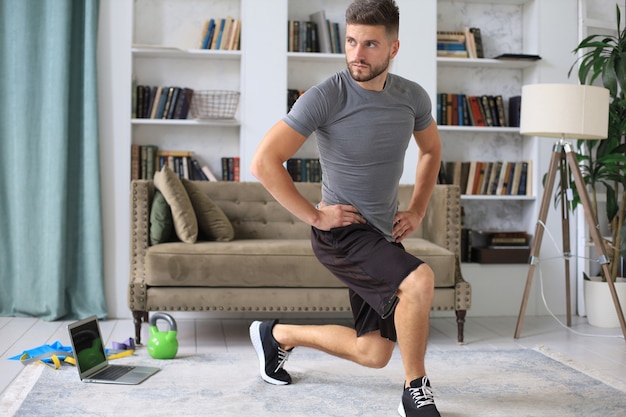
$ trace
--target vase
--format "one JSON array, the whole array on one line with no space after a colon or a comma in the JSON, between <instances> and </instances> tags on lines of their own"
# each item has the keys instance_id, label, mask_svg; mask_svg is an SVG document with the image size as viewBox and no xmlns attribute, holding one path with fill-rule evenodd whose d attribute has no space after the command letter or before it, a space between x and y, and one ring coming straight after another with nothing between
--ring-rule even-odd
<instances>
[{"instance_id":1,"label":"vase","mask_svg":"<svg viewBox=\"0 0 626 417\"><path fill-rule=\"evenodd\" d=\"M585 307L589 324L597 327L608 328L616 328L620 326L614 303L610 293L609 284L598 277L592 277L591 280L584 280L584 293ZM617 278L615 285L616 290L623 314L626 318L626 278Z\"/></svg>"}]
</instances>

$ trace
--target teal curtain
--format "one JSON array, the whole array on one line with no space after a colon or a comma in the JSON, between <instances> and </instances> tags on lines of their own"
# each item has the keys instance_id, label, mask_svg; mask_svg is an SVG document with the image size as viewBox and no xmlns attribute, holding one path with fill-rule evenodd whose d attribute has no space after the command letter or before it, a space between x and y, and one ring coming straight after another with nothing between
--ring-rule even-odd
<instances>
[{"instance_id":1,"label":"teal curtain","mask_svg":"<svg viewBox=\"0 0 626 417\"><path fill-rule=\"evenodd\" d=\"M103 271L103 252L99 174L96 59L98 0L0 0L0 315L37 317L47 320L79 318L93 314L102 318L106 316Z\"/></svg>"}]
</instances>

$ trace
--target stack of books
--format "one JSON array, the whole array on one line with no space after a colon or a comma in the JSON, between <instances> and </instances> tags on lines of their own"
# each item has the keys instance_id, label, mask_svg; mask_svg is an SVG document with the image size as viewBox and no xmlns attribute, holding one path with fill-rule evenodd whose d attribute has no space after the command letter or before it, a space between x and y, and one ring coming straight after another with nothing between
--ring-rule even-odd
<instances>
[{"instance_id":1,"label":"stack of books","mask_svg":"<svg viewBox=\"0 0 626 417\"><path fill-rule=\"evenodd\" d=\"M203 30L199 44L199 49L222 50L240 50L241 20L229 16L225 18L211 19L206 20L204 25Z\"/></svg>"},{"instance_id":2,"label":"stack of books","mask_svg":"<svg viewBox=\"0 0 626 417\"><path fill-rule=\"evenodd\" d=\"M471 262L490 264L503 264L528 263L530 254L530 235L524 231L472 231L471 236Z\"/></svg>"},{"instance_id":3,"label":"stack of books","mask_svg":"<svg viewBox=\"0 0 626 417\"><path fill-rule=\"evenodd\" d=\"M208 166L200 164L191 151L181 151L161 150L155 145L147 145L131 144L131 180L136 180L140 179L151 180L154 178L154 173L161 170L163 166L167 165L181 178L200 181L217 181L217 179Z\"/></svg>"},{"instance_id":4,"label":"stack of books","mask_svg":"<svg viewBox=\"0 0 626 417\"><path fill-rule=\"evenodd\" d=\"M437 57L460 58L484 58L484 51L482 41L482 37L480 29L476 27L466 27L462 30L454 31L437 31Z\"/></svg>"}]
</instances>

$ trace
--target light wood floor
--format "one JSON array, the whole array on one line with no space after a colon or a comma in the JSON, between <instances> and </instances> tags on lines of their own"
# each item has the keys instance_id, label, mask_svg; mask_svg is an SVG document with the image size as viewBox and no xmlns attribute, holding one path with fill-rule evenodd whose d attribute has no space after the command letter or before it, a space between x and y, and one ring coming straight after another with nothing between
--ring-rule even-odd
<instances>
[{"instance_id":1,"label":"light wood floor","mask_svg":"<svg viewBox=\"0 0 626 417\"><path fill-rule=\"evenodd\" d=\"M456 324L454 318L432 318L429 345L430 350L487 349L513 349L542 347L587 369L591 369L612 380L626 383L626 344L619 329L600 329L586 325L586 319L575 317L571 330L563 327L551 317L526 317L521 339L513 339L516 317L488 318L477 318L469 316L466 322L465 337L466 345L456 344ZM252 319L212 319L182 316L176 316L180 353L191 354L195 353L244 352L254 355L248 336L248 327ZM23 368L21 363L7 359L23 351L43 344L58 341L65 345L69 345L66 327L69 322L50 322L29 318L0 317L0 393L6 389ZM135 334L132 320L102 320L101 327L108 348L113 341L122 342ZM142 331L142 341L148 341L148 325L144 324ZM316 323L320 321L282 319L283 322ZM348 319L338 318L323 321L349 324ZM592 337L576 334L571 331L596 335ZM600 337L614 334L620 337Z\"/></svg>"}]
</instances>

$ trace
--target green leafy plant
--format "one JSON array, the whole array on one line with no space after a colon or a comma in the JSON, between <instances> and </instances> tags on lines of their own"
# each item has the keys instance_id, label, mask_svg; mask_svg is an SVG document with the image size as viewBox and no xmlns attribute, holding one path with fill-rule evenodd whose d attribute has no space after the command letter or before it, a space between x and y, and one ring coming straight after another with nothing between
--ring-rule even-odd
<instances>
[{"instance_id":1,"label":"green leafy plant","mask_svg":"<svg viewBox=\"0 0 626 417\"><path fill-rule=\"evenodd\" d=\"M600 82L602 86L608 89L610 95L608 137L604 140L578 140L576 154L584 181L588 187L597 225L598 215L598 194L604 192L606 196L606 217L612 236L605 241L611 264L610 266L611 276L602 278L615 280L622 257L626 257L626 227L624 220L626 213L626 82L626 27L621 28L621 12L616 4L617 35L591 35L582 40L573 52L581 54L570 69L568 77L578 64L578 79L581 84L591 85ZM572 209L581 203L572 179L569 184L574 192Z\"/></svg>"}]
</instances>

